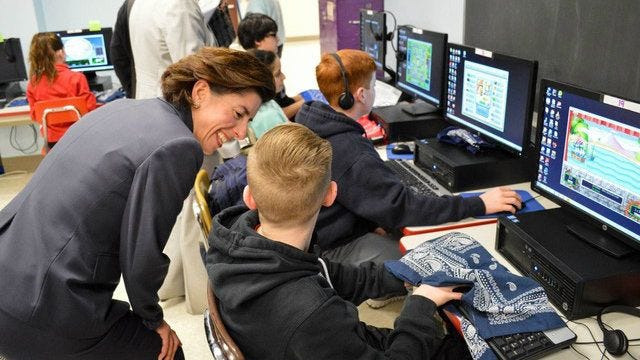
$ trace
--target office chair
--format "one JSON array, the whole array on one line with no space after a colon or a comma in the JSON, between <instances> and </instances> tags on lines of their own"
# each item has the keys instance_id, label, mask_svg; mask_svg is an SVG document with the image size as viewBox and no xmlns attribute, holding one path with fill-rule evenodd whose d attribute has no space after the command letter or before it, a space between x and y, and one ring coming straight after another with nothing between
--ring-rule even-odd
<instances>
[{"instance_id":1,"label":"office chair","mask_svg":"<svg viewBox=\"0 0 640 360\"><path fill-rule=\"evenodd\" d=\"M244 360L244 357L237 345L226 330L218 309L218 300L209 281L207 288L207 296L208 308L204 314L204 321L205 331L211 352L215 360ZM210 180L205 170L200 170L196 176L194 187L195 197L193 205L193 211L202 231L203 237L200 247L204 259L204 254L208 248L208 236L211 230L212 224L212 218L207 199Z\"/></svg>"},{"instance_id":2,"label":"office chair","mask_svg":"<svg viewBox=\"0 0 640 360\"><path fill-rule=\"evenodd\" d=\"M62 137L69 127L88 111L85 98L79 97L70 97L68 98L63 98L39 101L34 104L35 120L41 124L41 130L45 143L45 154L49 148L49 144L54 144Z\"/></svg>"}]
</instances>

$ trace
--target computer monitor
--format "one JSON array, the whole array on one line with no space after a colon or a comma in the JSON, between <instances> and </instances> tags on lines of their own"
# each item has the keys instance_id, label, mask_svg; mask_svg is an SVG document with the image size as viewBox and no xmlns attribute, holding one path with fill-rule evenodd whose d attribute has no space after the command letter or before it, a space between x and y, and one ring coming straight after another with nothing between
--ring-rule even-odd
<instances>
[{"instance_id":1,"label":"computer monitor","mask_svg":"<svg viewBox=\"0 0 640 360\"><path fill-rule=\"evenodd\" d=\"M84 72L88 80L92 90L105 90L98 88L98 83L106 81L107 77L96 77L95 71L111 70L114 68L110 57L109 50L112 34L112 28L103 28L99 30L91 30L87 29L60 31L55 32L61 39L63 43L66 56L66 63L72 71Z\"/></svg>"},{"instance_id":2,"label":"computer monitor","mask_svg":"<svg viewBox=\"0 0 640 360\"><path fill-rule=\"evenodd\" d=\"M373 59L376 64L378 70L384 70L386 53L386 16L384 12L375 11L371 10L361 9L360 14L359 30L360 36L360 49L368 53Z\"/></svg>"},{"instance_id":3,"label":"computer monitor","mask_svg":"<svg viewBox=\"0 0 640 360\"><path fill-rule=\"evenodd\" d=\"M8 38L1 42L0 43L0 98L5 98L4 90L10 83L27 79L27 72L19 38Z\"/></svg>"},{"instance_id":4,"label":"computer monitor","mask_svg":"<svg viewBox=\"0 0 640 360\"><path fill-rule=\"evenodd\" d=\"M484 139L498 147L518 155L525 154L531 142L530 136L537 70L537 62L504 55L476 48L449 43L448 55L446 116L449 121L481 135Z\"/></svg>"},{"instance_id":5,"label":"computer monitor","mask_svg":"<svg viewBox=\"0 0 640 360\"><path fill-rule=\"evenodd\" d=\"M600 243L603 250L608 253L620 247L621 242L640 250L640 104L623 99L557 82L543 79L540 86L536 142L539 159L536 176L532 183L533 189L561 205L575 211L584 221L574 224L568 224L568 230L585 240Z\"/></svg>"},{"instance_id":6,"label":"computer monitor","mask_svg":"<svg viewBox=\"0 0 640 360\"><path fill-rule=\"evenodd\" d=\"M446 54L447 34L439 33L408 26L400 26L397 32L398 55L396 72L397 76L396 87L406 93L427 103L410 104L401 108L405 111L415 115L437 111L441 107L443 95L444 74Z\"/></svg>"}]
</instances>

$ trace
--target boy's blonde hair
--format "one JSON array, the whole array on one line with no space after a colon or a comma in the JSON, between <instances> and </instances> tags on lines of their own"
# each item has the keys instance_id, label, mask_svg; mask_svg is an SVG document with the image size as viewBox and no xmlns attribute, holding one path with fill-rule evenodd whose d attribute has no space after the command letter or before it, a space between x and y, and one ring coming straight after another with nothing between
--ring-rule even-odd
<instances>
[{"instance_id":1,"label":"boy's blonde hair","mask_svg":"<svg viewBox=\"0 0 640 360\"><path fill-rule=\"evenodd\" d=\"M314 134L311 130L299 124L291 123L277 126L265 133L250 150L247 162L247 177L249 186L261 218L272 223L281 224L300 224L309 220L316 214L321 205L330 184L331 176L332 149L330 143Z\"/></svg>"},{"instance_id":2,"label":"boy's blonde hair","mask_svg":"<svg viewBox=\"0 0 640 360\"><path fill-rule=\"evenodd\" d=\"M344 49L336 52L343 64L349 85L349 91L353 94L360 86L369 89L373 74L376 70L376 66L374 61L370 55L364 51L351 49ZM341 94L345 91L344 86L344 82L340 68L335 58L326 52L321 58L320 62L316 67L316 78L320 90L331 106L338 107L338 100Z\"/></svg>"}]
</instances>

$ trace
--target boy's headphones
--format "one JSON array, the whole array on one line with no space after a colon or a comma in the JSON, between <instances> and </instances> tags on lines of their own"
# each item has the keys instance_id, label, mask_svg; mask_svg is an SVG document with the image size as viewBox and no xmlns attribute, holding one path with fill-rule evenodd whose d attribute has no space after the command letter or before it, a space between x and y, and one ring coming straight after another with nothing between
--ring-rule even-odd
<instances>
[{"instance_id":1,"label":"boy's headphones","mask_svg":"<svg viewBox=\"0 0 640 360\"><path fill-rule=\"evenodd\" d=\"M339 66L344 85L344 92L339 95L338 104L342 109L347 110L353 107L355 101L353 96L350 92L349 88L349 84L345 68L341 60L341 59L337 53L331 53L330 55L336 60Z\"/></svg>"},{"instance_id":2,"label":"boy's headphones","mask_svg":"<svg viewBox=\"0 0 640 360\"><path fill-rule=\"evenodd\" d=\"M618 356L622 355L627 352L628 346L628 339L622 330L616 329L610 330L606 329L601 319L603 314L614 312L623 313L635 316L640 318L640 310L634 307L621 305L614 305L606 307L599 312L597 316L597 321L599 326L603 332L603 343L605 348L611 355Z\"/></svg>"}]
</instances>

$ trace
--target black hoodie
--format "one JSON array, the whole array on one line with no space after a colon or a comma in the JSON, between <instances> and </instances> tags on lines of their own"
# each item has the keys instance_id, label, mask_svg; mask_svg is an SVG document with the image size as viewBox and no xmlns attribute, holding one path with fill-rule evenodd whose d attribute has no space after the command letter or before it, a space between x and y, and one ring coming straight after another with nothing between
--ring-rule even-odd
<instances>
[{"instance_id":1,"label":"black hoodie","mask_svg":"<svg viewBox=\"0 0 640 360\"><path fill-rule=\"evenodd\" d=\"M429 359L444 335L432 318L437 306L432 301L420 296L409 296L393 330L375 328L360 322L356 306L365 299L387 294L401 294L405 292L403 283L388 273L383 266L377 267L372 263L366 263L359 267L348 267L326 262L326 270L317 256L280 242L270 240L258 234L255 229L259 222L257 213L240 206L227 209L214 218L209 243L210 247L206 256L206 268L219 302L220 313L227 329L247 359Z\"/></svg>"},{"instance_id":2,"label":"black hoodie","mask_svg":"<svg viewBox=\"0 0 640 360\"><path fill-rule=\"evenodd\" d=\"M320 102L308 102L303 105L296 117L296 122L305 125L317 134L331 143L333 151L332 178L338 185L338 195L332 207L323 207L320 213L316 228L319 244L323 250L328 250L342 245L371 231L380 226L387 229L395 229L407 226L418 226L438 224L484 214L486 209L480 197L464 198L457 196L445 196L437 197L421 195L404 186L394 172L387 168L370 141L364 137L364 129L356 121Z\"/></svg>"}]
</instances>

